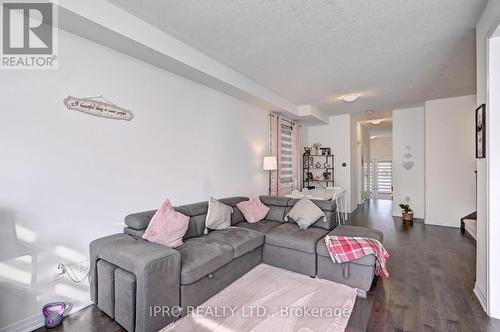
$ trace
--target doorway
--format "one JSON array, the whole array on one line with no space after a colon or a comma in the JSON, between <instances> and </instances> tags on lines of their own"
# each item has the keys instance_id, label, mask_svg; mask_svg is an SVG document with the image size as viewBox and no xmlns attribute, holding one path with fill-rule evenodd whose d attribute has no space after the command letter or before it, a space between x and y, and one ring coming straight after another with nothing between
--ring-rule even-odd
<instances>
[{"instance_id":1,"label":"doorway","mask_svg":"<svg viewBox=\"0 0 500 332\"><path fill-rule=\"evenodd\" d=\"M369 178L369 190L371 199L392 200L393 195L392 168L392 148L393 144L392 139L392 117L372 120L368 122L368 127L370 138L370 147Z\"/></svg>"}]
</instances>

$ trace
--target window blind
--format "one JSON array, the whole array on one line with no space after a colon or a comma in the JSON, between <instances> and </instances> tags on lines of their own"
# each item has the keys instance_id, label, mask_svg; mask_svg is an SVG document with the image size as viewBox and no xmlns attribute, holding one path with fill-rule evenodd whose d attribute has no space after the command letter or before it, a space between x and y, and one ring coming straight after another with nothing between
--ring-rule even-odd
<instances>
[{"instance_id":1,"label":"window blind","mask_svg":"<svg viewBox=\"0 0 500 332\"><path fill-rule=\"evenodd\" d=\"M376 160L370 162L370 189L372 193L377 194L392 194L392 160Z\"/></svg>"},{"instance_id":2,"label":"window blind","mask_svg":"<svg viewBox=\"0 0 500 332\"><path fill-rule=\"evenodd\" d=\"M281 118L281 123L278 124L281 126L281 138L280 136L281 146L279 147L281 156L280 161L280 175L281 187L280 191L282 195L285 195L291 193L293 185L292 180L292 158L294 158L293 154L292 139L292 131L293 129L291 121Z\"/></svg>"}]
</instances>

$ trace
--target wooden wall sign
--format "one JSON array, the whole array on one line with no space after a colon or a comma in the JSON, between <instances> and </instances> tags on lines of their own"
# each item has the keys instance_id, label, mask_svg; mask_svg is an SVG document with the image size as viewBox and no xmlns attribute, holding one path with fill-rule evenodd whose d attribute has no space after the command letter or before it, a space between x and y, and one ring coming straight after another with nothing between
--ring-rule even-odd
<instances>
[{"instance_id":1,"label":"wooden wall sign","mask_svg":"<svg viewBox=\"0 0 500 332\"><path fill-rule=\"evenodd\" d=\"M131 112L116 105L106 100L101 96L97 98L78 98L70 96L64 99L64 103L68 109L78 111L97 116L112 119L123 120L130 121L133 117Z\"/></svg>"}]
</instances>

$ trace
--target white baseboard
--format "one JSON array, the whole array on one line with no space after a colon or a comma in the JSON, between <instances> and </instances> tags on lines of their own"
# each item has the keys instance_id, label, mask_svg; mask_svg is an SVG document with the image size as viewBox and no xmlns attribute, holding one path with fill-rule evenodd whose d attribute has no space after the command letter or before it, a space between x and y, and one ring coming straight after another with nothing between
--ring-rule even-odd
<instances>
[{"instance_id":1,"label":"white baseboard","mask_svg":"<svg viewBox=\"0 0 500 332\"><path fill-rule=\"evenodd\" d=\"M41 312L40 314L34 315L12 324L4 327L0 327L0 332L29 332L37 329L44 326L45 322ZM84 304L76 307L67 314L65 316L72 314L81 310L87 307L93 303Z\"/></svg>"},{"instance_id":2,"label":"white baseboard","mask_svg":"<svg viewBox=\"0 0 500 332\"><path fill-rule=\"evenodd\" d=\"M480 288L479 289L476 282L474 289L473 290L473 291L480 303L484 311L487 312L487 302L486 297L483 293Z\"/></svg>"},{"instance_id":3,"label":"white baseboard","mask_svg":"<svg viewBox=\"0 0 500 332\"><path fill-rule=\"evenodd\" d=\"M475 220L471 220L468 219L464 220L465 229L477 242L477 236L476 238L477 230L477 225Z\"/></svg>"},{"instance_id":4,"label":"white baseboard","mask_svg":"<svg viewBox=\"0 0 500 332\"><path fill-rule=\"evenodd\" d=\"M10 325L6 326L0 328L0 332L25 332L32 331L41 327L44 326L44 320L41 313L40 314L34 315L17 322Z\"/></svg>"}]
</instances>

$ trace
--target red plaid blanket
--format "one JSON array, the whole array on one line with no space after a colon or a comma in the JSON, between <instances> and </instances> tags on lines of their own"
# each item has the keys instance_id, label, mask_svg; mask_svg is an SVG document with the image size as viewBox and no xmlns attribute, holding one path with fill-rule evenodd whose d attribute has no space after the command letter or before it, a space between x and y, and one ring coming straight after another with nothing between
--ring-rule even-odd
<instances>
[{"instance_id":1,"label":"red plaid blanket","mask_svg":"<svg viewBox=\"0 0 500 332\"><path fill-rule=\"evenodd\" d=\"M376 265L375 274L378 276L390 277L387 268L387 261L390 255L379 241L369 238L338 236L331 236L327 235L325 238L325 242L330 256L334 262L339 263L349 262L370 254L374 255L376 258Z\"/></svg>"}]
</instances>

